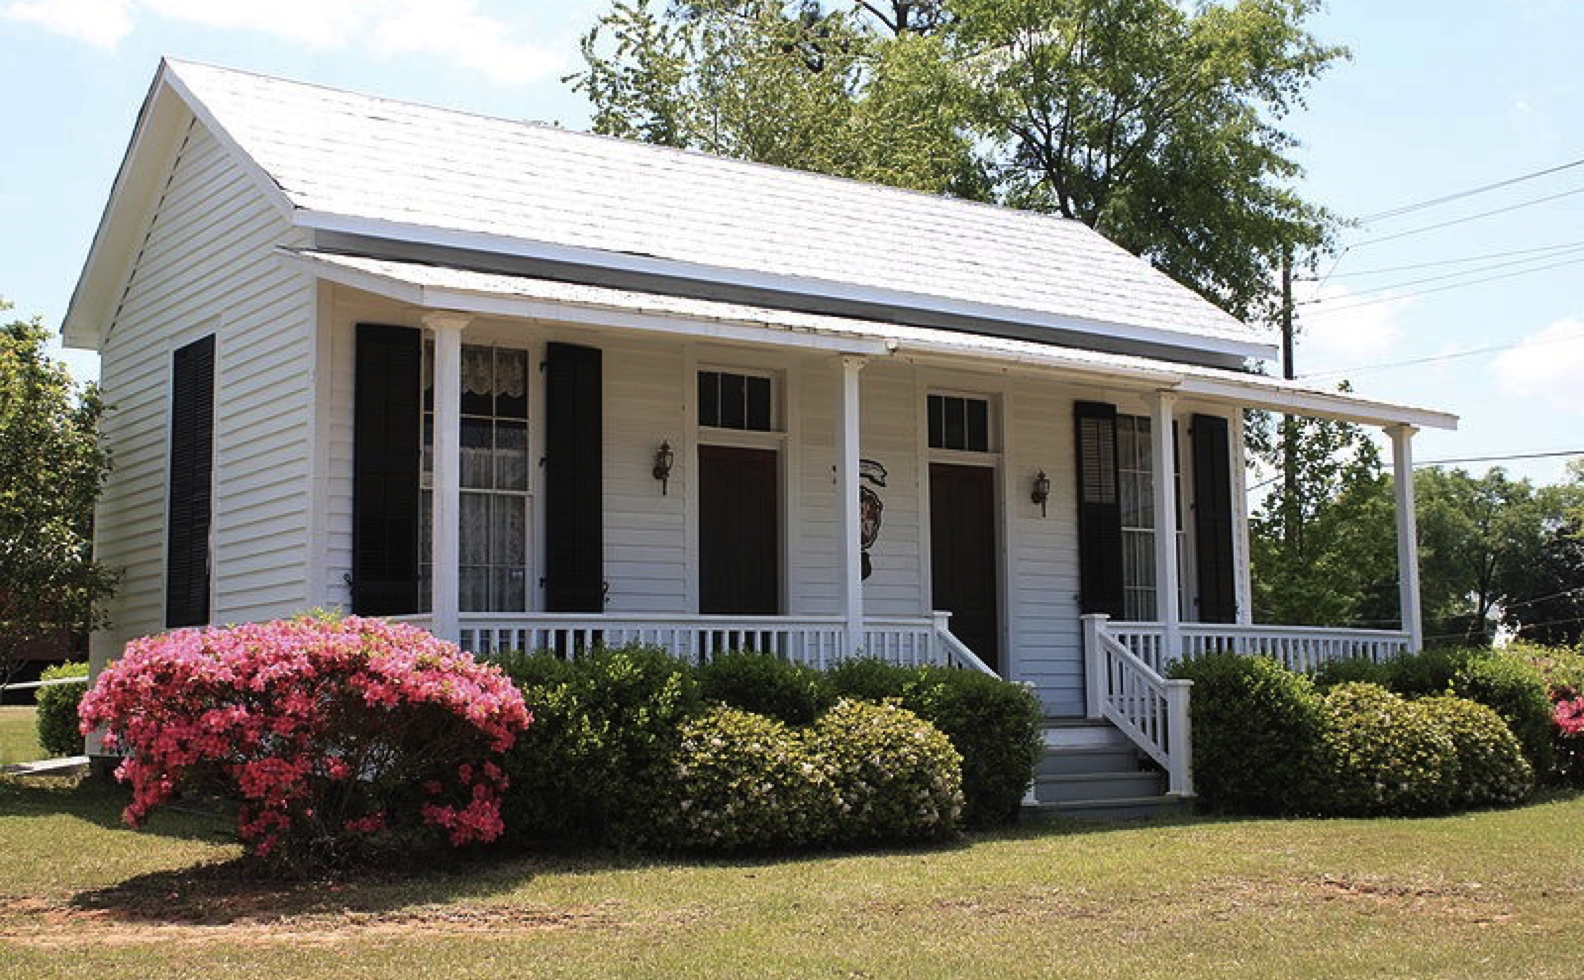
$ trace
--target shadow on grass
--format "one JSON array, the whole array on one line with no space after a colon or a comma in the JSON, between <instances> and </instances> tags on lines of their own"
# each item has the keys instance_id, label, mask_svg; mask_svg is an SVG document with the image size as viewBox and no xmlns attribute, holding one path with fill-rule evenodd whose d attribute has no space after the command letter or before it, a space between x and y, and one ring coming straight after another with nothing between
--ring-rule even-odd
<instances>
[{"instance_id":1,"label":"shadow on grass","mask_svg":"<svg viewBox=\"0 0 1584 980\"><path fill-rule=\"evenodd\" d=\"M111 830L128 830L121 812L131 800L131 792L124 787L103 780L73 777L0 777L0 817L19 817L36 818L54 816L70 817ZM227 817L215 807L176 804L156 812L139 832L177 839L222 843L235 841Z\"/></svg>"}]
</instances>

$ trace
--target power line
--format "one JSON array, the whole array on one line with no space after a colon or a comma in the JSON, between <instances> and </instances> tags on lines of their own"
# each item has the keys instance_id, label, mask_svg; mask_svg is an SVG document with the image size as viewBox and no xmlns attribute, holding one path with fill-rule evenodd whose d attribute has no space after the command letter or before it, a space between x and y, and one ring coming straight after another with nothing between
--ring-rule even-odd
<instances>
[{"instance_id":1,"label":"power line","mask_svg":"<svg viewBox=\"0 0 1584 980\"><path fill-rule=\"evenodd\" d=\"M1361 217L1360 221L1365 223L1394 217L1473 196L1584 165L1584 158L1548 168L1524 174L1496 182L1430 199L1392 208Z\"/></svg>"},{"instance_id":2,"label":"power line","mask_svg":"<svg viewBox=\"0 0 1584 980\"><path fill-rule=\"evenodd\" d=\"M1345 295L1328 298L1322 297L1307 300L1303 305L1318 305L1360 296L1463 277L1501 269L1527 265L1537 262L1544 262L1584 250L1582 246L1570 249L1554 251L1545 255L1511 259L1463 270L1415 279L1374 286L1352 291Z\"/></svg>"},{"instance_id":3,"label":"power line","mask_svg":"<svg viewBox=\"0 0 1584 980\"><path fill-rule=\"evenodd\" d=\"M1584 186L1566 191L1471 215L1466 216L1354 243L1350 248L1356 248L1393 240L1489 217L1499 215L1578 194L1584 193Z\"/></svg>"},{"instance_id":4,"label":"power line","mask_svg":"<svg viewBox=\"0 0 1584 980\"><path fill-rule=\"evenodd\" d=\"M1482 462L1495 462L1584 456L1584 448L1573 450L1519 453L1511 454L1415 461L1414 469L1433 466ZM1388 470L1393 468L1391 463L1383 463L1383 467Z\"/></svg>"},{"instance_id":5,"label":"power line","mask_svg":"<svg viewBox=\"0 0 1584 980\"><path fill-rule=\"evenodd\" d=\"M1307 282L1323 282L1325 278L1344 278L1415 270L1456 264L1460 264L1532 253L1565 251L1584 246L1584 240L1456 258L1372 269L1358 270L1342 273L1328 273L1326 277L1321 278L1311 277L1298 279Z\"/></svg>"},{"instance_id":6,"label":"power line","mask_svg":"<svg viewBox=\"0 0 1584 980\"><path fill-rule=\"evenodd\" d=\"M1533 340L1528 340L1512 344L1498 345L1398 361L1363 365L1303 375L1301 380L1306 380L1369 372L1400 367L1420 365L1528 347L1560 343L1584 339L1584 332Z\"/></svg>"},{"instance_id":7,"label":"power line","mask_svg":"<svg viewBox=\"0 0 1584 980\"><path fill-rule=\"evenodd\" d=\"M1388 302L1393 302L1465 287L1527 275L1584 262L1584 258L1573 258L1568 260L1502 274L1465 281L1408 293L1371 299L1338 307L1328 307L1323 311L1327 314L1336 313Z\"/></svg>"}]
</instances>

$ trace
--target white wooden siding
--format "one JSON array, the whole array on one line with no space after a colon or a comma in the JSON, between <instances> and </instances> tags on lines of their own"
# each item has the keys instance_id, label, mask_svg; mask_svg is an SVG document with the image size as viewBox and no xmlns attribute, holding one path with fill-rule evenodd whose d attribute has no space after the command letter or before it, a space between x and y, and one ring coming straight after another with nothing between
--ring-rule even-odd
<instances>
[{"instance_id":1,"label":"white wooden siding","mask_svg":"<svg viewBox=\"0 0 1584 980\"><path fill-rule=\"evenodd\" d=\"M312 281L283 271L271 251L277 244L306 244L305 233L291 229L209 132L195 123L175 160L114 319L105 328L100 377L112 406L103 429L115 463L97 511L96 550L101 559L125 572L121 587L107 607L113 626L93 639L95 661L116 655L127 639L163 629L169 377L172 351L209 333L217 334L214 482L212 530L212 620L239 621L281 614L307 605L306 573L312 348L314 314Z\"/></svg>"}]
</instances>

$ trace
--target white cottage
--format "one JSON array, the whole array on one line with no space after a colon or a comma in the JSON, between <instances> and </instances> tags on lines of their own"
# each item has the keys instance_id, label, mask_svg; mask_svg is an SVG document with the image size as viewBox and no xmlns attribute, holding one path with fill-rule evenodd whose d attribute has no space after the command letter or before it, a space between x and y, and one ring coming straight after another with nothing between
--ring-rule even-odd
<instances>
[{"instance_id":1,"label":"white cottage","mask_svg":"<svg viewBox=\"0 0 1584 980\"><path fill-rule=\"evenodd\" d=\"M168 628L263 619L321 606L412 620L479 652L643 638L692 657L725 647L756 647L817 664L852 653L957 663L1031 684L1053 718L1109 718L1188 790L1183 689L1160 680L1163 661L1211 648L1276 650L1294 662L1419 645L1410 445L1416 426L1454 427L1451 415L1312 390L1250 372L1247 364L1276 355L1267 339L1077 222L528 124L380 99L219 68L165 61L144 104L63 327L68 345L100 351L115 468L97 511L96 550L126 576L92 652L100 666L130 638ZM1308 630L1251 623L1241 433L1243 408L1295 412L1385 426L1396 446L1403 623L1401 631Z\"/></svg>"}]
</instances>

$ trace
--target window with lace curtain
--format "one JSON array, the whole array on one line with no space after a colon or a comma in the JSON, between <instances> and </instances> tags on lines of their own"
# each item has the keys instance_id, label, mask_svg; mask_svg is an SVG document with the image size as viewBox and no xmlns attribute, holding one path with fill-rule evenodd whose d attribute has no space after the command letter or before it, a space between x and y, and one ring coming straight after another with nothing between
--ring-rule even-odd
<instances>
[{"instance_id":1,"label":"window with lace curtain","mask_svg":"<svg viewBox=\"0 0 1584 980\"><path fill-rule=\"evenodd\" d=\"M528 583L527 561L529 508L528 419L528 357L526 351L464 344L461 351L460 513L459 606L461 611L519 612L527 609ZM432 343L425 343L423 361L423 444L419 597L426 612L430 594L434 400Z\"/></svg>"},{"instance_id":2,"label":"window with lace curtain","mask_svg":"<svg viewBox=\"0 0 1584 980\"><path fill-rule=\"evenodd\" d=\"M1116 419L1118 493L1121 507L1122 553L1125 620L1153 622L1158 617L1155 539L1154 482L1150 417L1119 414ZM1180 452L1174 460L1174 498L1177 502L1179 609L1188 609L1186 593L1188 582L1185 566L1186 534L1182 518Z\"/></svg>"}]
</instances>

